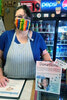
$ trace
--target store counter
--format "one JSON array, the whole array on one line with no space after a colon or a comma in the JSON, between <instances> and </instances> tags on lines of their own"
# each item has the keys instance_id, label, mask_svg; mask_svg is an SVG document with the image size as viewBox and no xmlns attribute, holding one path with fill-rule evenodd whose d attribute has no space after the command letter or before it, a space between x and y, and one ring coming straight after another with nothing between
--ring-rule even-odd
<instances>
[{"instance_id":1,"label":"store counter","mask_svg":"<svg viewBox=\"0 0 67 100\"><path fill-rule=\"evenodd\" d=\"M19 99L13 99L9 98L11 99L5 98L1 98L0 96L0 100L34 100L35 87L35 81L33 80L27 80L24 87Z\"/></svg>"},{"instance_id":2,"label":"store counter","mask_svg":"<svg viewBox=\"0 0 67 100\"><path fill-rule=\"evenodd\" d=\"M24 88L21 94L19 99L6 99L0 98L0 100L67 100L67 85L61 85L60 95L50 93L40 92L35 90L35 81L33 80L27 80L25 84Z\"/></svg>"}]
</instances>

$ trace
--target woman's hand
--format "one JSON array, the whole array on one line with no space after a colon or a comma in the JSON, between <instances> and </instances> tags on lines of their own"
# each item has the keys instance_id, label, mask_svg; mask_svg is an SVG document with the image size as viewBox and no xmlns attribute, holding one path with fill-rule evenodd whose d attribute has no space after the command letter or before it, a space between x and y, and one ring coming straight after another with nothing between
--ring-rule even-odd
<instances>
[{"instance_id":1,"label":"woman's hand","mask_svg":"<svg viewBox=\"0 0 67 100\"><path fill-rule=\"evenodd\" d=\"M10 81L9 80L8 78L4 76L0 76L0 87L4 87L8 84L6 83Z\"/></svg>"}]
</instances>

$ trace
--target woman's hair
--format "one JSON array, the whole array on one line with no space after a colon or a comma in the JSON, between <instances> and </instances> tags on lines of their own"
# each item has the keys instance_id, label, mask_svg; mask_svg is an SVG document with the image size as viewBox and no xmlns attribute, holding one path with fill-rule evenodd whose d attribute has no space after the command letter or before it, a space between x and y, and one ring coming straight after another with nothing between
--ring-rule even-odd
<instances>
[{"instance_id":1,"label":"woman's hair","mask_svg":"<svg viewBox=\"0 0 67 100\"><path fill-rule=\"evenodd\" d=\"M27 16L31 18L29 19L32 19L32 13L29 8L29 7L25 5L20 5L22 6L18 6L15 11L14 16L15 18L16 11L20 9L23 9L27 15Z\"/></svg>"}]
</instances>

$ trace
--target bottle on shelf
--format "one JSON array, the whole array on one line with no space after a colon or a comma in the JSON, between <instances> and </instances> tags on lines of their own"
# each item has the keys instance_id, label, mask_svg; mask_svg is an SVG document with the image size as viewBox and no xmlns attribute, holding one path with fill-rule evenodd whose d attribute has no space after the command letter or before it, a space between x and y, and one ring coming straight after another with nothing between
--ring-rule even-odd
<instances>
[{"instance_id":1,"label":"bottle on shelf","mask_svg":"<svg viewBox=\"0 0 67 100\"><path fill-rule=\"evenodd\" d=\"M36 20L35 27L35 31L38 32L39 31L38 28L38 22Z\"/></svg>"},{"instance_id":2,"label":"bottle on shelf","mask_svg":"<svg viewBox=\"0 0 67 100\"><path fill-rule=\"evenodd\" d=\"M54 34L50 33L50 41L53 41L54 39Z\"/></svg>"},{"instance_id":3,"label":"bottle on shelf","mask_svg":"<svg viewBox=\"0 0 67 100\"><path fill-rule=\"evenodd\" d=\"M42 24L43 29L42 29L44 33L46 30L45 22L44 20Z\"/></svg>"},{"instance_id":4,"label":"bottle on shelf","mask_svg":"<svg viewBox=\"0 0 67 100\"><path fill-rule=\"evenodd\" d=\"M64 40L64 34L62 34L61 39L62 40Z\"/></svg>"},{"instance_id":5,"label":"bottle on shelf","mask_svg":"<svg viewBox=\"0 0 67 100\"><path fill-rule=\"evenodd\" d=\"M46 40L49 41L50 39L49 35L50 34L46 33Z\"/></svg>"},{"instance_id":6,"label":"bottle on shelf","mask_svg":"<svg viewBox=\"0 0 67 100\"><path fill-rule=\"evenodd\" d=\"M48 45L47 50L51 57L53 56L53 47L49 46Z\"/></svg>"},{"instance_id":7,"label":"bottle on shelf","mask_svg":"<svg viewBox=\"0 0 67 100\"><path fill-rule=\"evenodd\" d=\"M42 32L42 21L39 21L39 31Z\"/></svg>"},{"instance_id":8,"label":"bottle on shelf","mask_svg":"<svg viewBox=\"0 0 67 100\"><path fill-rule=\"evenodd\" d=\"M55 32L55 28L53 24L51 22L50 31L51 32Z\"/></svg>"},{"instance_id":9,"label":"bottle on shelf","mask_svg":"<svg viewBox=\"0 0 67 100\"><path fill-rule=\"evenodd\" d=\"M34 31L34 22L32 22L32 31Z\"/></svg>"},{"instance_id":10,"label":"bottle on shelf","mask_svg":"<svg viewBox=\"0 0 67 100\"><path fill-rule=\"evenodd\" d=\"M47 50L50 55L50 47L48 45Z\"/></svg>"},{"instance_id":11,"label":"bottle on shelf","mask_svg":"<svg viewBox=\"0 0 67 100\"><path fill-rule=\"evenodd\" d=\"M64 56L67 56L67 45L64 45Z\"/></svg>"},{"instance_id":12,"label":"bottle on shelf","mask_svg":"<svg viewBox=\"0 0 67 100\"><path fill-rule=\"evenodd\" d=\"M57 44L56 52L56 56L60 56L60 48Z\"/></svg>"},{"instance_id":13,"label":"bottle on shelf","mask_svg":"<svg viewBox=\"0 0 67 100\"><path fill-rule=\"evenodd\" d=\"M63 45L60 45L60 52L59 52L61 57L64 56L64 50Z\"/></svg>"},{"instance_id":14,"label":"bottle on shelf","mask_svg":"<svg viewBox=\"0 0 67 100\"><path fill-rule=\"evenodd\" d=\"M50 32L51 30L51 26L49 22L46 22L46 32Z\"/></svg>"},{"instance_id":15,"label":"bottle on shelf","mask_svg":"<svg viewBox=\"0 0 67 100\"><path fill-rule=\"evenodd\" d=\"M53 56L53 47L51 45L50 50L50 56Z\"/></svg>"}]
</instances>

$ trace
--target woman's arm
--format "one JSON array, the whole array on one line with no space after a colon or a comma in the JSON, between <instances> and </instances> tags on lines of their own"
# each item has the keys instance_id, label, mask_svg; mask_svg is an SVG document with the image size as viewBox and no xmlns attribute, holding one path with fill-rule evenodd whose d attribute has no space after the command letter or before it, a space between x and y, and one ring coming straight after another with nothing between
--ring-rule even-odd
<instances>
[{"instance_id":1,"label":"woman's arm","mask_svg":"<svg viewBox=\"0 0 67 100\"><path fill-rule=\"evenodd\" d=\"M3 76L2 65L2 57L3 53L0 49L0 77Z\"/></svg>"},{"instance_id":2,"label":"woman's arm","mask_svg":"<svg viewBox=\"0 0 67 100\"><path fill-rule=\"evenodd\" d=\"M47 50L44 50L42 56L43 60L46 61L52 61L52 60Z\"/></svg>"},{"instance_id":3,"label":"woman's arm","mask_svg":"<svg viewBox=\"0 0 67 100\"><path fill-rule=\"evenodd\" d=\"M2 60L3 52L4 51L0 50L0 87L5 87L7 85L8 79L8 78L3 75L2 64Z\"/></svg>"}]
</instances>

